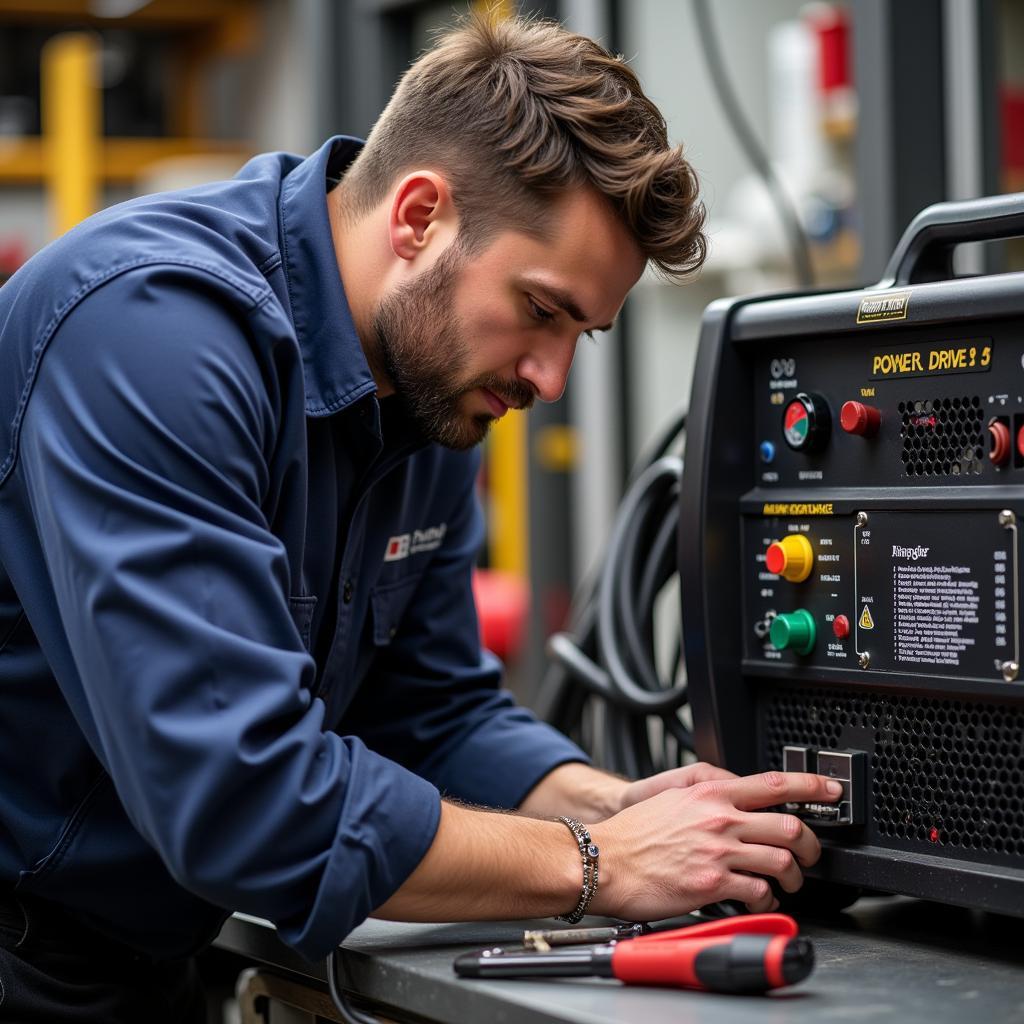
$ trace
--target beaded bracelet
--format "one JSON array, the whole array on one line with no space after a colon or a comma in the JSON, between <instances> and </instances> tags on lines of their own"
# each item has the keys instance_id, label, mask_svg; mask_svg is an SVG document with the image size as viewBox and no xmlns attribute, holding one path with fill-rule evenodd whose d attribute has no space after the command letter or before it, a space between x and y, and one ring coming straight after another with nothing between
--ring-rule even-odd
<instances>
[{"instance_id":1,"label":"beaded bracelet","mask_svg":"<svg viewBox=\"0 0 1024 1024\"><path fill-rule=\"evenodd\" d=\"M569 828L577 842L583 865L583 882L580 897L574 909L569 914L557 915L556 919L572 924L578 923L586 913L598 889L598 868L599 848L592 841L589 833L584 825L577 819L561 815L557 819Z\"/></svg>"}]
</instances>

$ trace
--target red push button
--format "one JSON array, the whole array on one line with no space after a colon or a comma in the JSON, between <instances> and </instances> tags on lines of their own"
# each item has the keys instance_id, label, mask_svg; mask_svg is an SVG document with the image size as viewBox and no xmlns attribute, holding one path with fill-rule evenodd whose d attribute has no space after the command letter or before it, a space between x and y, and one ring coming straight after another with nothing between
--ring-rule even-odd
<instances>
[{"instance_id":1,"label":"red push button","mask_svg":"<svg viewBox=\"0 0 1024 1024\"><path fill-rule=\"evenodd\" d=\"M993 419L988 426L988 430L991 442L991 448L989 452L989 458L994 465L1001 466L1008 461L1011 451L1010 431L1006 424L998 420Z\"/></svg>"},{"instance_id":2,"label":"red push button","mask_svg":"<svg viewBox=\"0 0 1024 1024\"><path fill-rule=\"evenodd\" d=\"M844 615L837 615L833 621L832 626L833 632L837 639L841 640L847 638L850 633L850 623L848 618Z\"/></svg>"},{"instance_id":3,"label":"red push button","mask_svg":"<svg viewBox=\"0 0 1024 1024\"><path fill-rule=\"evenodd\" d=\"M1024 425L1022 425L1018 431L1016 441L1018 453L1024 458Z\"/></svg>"},{"instance_id":4,"label":"red push button","mask_svg":"<svg viewBox=\"0 0 1024 1024\"><path fill-rule=\"evenodd\" d=\"M877 408L869 406L857 401L848 401L841 407L840 422L842 429L848 433L868 437L872 436L877 433L880 424L881 414Z\"/></svg>"}]
</instances>

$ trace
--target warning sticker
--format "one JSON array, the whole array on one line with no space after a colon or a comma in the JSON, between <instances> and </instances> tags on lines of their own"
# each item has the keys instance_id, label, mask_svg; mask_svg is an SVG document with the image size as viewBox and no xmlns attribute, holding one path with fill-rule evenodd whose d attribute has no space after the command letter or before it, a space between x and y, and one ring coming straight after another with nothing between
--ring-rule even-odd
<instances>
[{"instance_id":1,"label":"warning sticker","mask_svg":"<svg viewBox=\"0 0 1024 1024\"><path fill-rule=\"evenodd\" d=\"M859 620L859 627L864 630L869 630L874 629L874 622L868 605L865 604Z\"/></svg>"}]
</instances>

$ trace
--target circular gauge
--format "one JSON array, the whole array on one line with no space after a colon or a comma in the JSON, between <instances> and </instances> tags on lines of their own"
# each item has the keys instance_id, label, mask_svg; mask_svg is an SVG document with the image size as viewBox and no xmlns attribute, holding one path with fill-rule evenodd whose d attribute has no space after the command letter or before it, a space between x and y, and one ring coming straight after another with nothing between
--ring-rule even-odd
<instances>
[{"instance_id":1,"label":"circular gauge","mask_svg":"<svg viewBox=\"0 0 1024 1024\"><path fill-rule=\"evenodd\" d=\"M785 407L782 420L783 436L788 446L795 451L810 452L820 450L827 442L831 423L828 405L822 396L809 393L798 393Z\"/></svg>"}]
</instances>

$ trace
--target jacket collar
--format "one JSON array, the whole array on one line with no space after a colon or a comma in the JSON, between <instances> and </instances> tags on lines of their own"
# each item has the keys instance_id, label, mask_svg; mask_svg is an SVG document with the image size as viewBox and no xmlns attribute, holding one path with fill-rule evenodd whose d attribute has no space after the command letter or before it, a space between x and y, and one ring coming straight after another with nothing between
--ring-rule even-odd
<instances>
[{"instance_id":1,"label":"jacket collar","mask_svg":"<svg viewBox=\"0 0 1024 1024\"><path fill-rule=\"evenodd\" d=\"M339 135L327 141L317 152L294 167L283 180L279 203L283 261L292 316L303 359L306 393L306 413L311 416L328 416L375 392L376 387L358 337L340 277L328 216L326 197L326 179L340 176L362 147L360 140Z\"/></svg>"}]
</instances>

